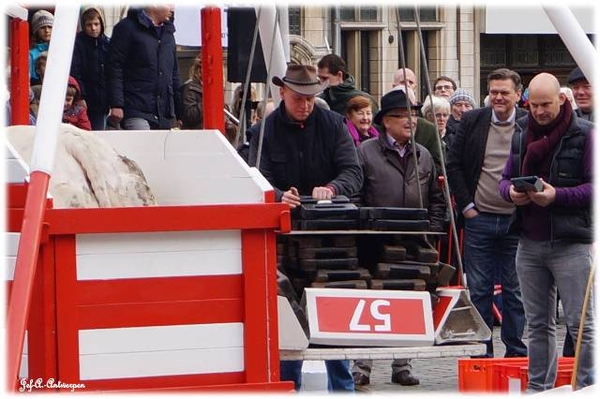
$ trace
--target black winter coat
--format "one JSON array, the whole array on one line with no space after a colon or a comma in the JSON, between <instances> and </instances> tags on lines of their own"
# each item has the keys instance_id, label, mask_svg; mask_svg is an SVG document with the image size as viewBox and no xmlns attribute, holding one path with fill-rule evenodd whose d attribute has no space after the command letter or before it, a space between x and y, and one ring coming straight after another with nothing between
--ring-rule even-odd
<instances>
[{"instance_id":1,"label":"black winter coat","mask_svg":"<svg viewBox=\"0 0 600 399\"><path fill-rule=\"evenodd\" d=\"M322 109L316 106L305 122L300 123L290 120L285 111L285 105L282 101L279 107L266 118L260 165L260 171L275 189L277 201L281 200L282 192L288 190L292 186L296 187L301 195L311 195L314 187L330 185L335 188L336 194L351 197L357 194L362 186L363 176L358 160L356 149L342 117L337 113ZM249 164L253 164L256 151L253 147L258 144L258 140L251 140Z\"/></svg>"},{"instance_id":2,"label":"black winter coat","mask_svg":"<svg viewBox=\"0 0 600 399\"><path fill-rule=\"evenodd\" d=\"M115 25L109 46L107 69L107 80L110 107L123 108L125 119L134 117L146 119L153 128L172 128L173 118L181 119L180 80L176 54L176 45L174 36L175 28L171 21L164 22L161 29L157 29L140 12L132 13Z\"/></svg>"},{"instance_id":3,"label":"black winter coat","mask_svg":"<svg viewBox=\"0 0 600 399\"><path fill-rule=\"evenodd\" d=\"M81 97L86 100L88 111L103 113L108 114L108 99L105 75L106 58L107 54L109 41L108 37L104 34L97 38L93 38L87 35L82 31L77 34L74 45L74 49L70 73L77 81L81 88Z\"/></svg>"}]
</instances>

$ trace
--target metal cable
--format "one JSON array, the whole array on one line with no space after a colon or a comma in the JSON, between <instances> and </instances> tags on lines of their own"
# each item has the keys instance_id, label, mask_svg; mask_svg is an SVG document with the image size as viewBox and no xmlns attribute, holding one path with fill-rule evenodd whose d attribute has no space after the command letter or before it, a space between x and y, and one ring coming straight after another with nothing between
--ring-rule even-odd
<instances>
[{"instance_id":1,"label":"metal cable","mask_svg":"<svg viewBox=\"0 0 600 399\"><path fill-rule=\"evenodd\" d=\"M462 258L460 251L454 213L452 206L445 163L446 162L442 145L440 132L438 131L436 142L441 159L441 170L444 178L443 191L448 206L448 210L450 214L450 222L457 261L458 270L462 285L466 288L466 279L464 278ZM427 90L428 96L430 100L431 109L435 113L433 106L433 100L431 94L432 93L426 56L420 21L419 13L416 5L414 5L415 17L420 44L422 63L424 65Z\"/></svg>"},{"instance_id":2,"label":"metal cable","mask_svg":"<svg viewBox=\"0 0 600 399\"><path fill-rule=\"evenodd\" d=\"M274 45L277 29L279 14L279 9L275 6L275 14L273 32L271 39L271 47L270 51L267 71L266 90L263 102L264 109L266 109L266 102L269 95L270 90L271 72L272 68L271 67L273 56L274 49L275 45ZM256 163L256 167L260 170L260 165L262 149L264 135L265 123L266 115L261 120L258 144ZM259 10L259 16L260 14L260 8ZM258 18L257 20L257 26L258 24ZM281 103L278 105L281 106Z\"/></svg>"},{"instance_id":3,"label":"metal cable","mask_svg":"<svg viewBox=\"0 0 600 399\"><path fill-rule=\"evenodd\" d=\"M410 142L412 147L414 166L416 177L416 183L419 188L420 184L420 179L418 169L418 160L417 160L415 135L416 131L416 121L413 129L413 118L411 114L412 109L409 104L410 99L409 96L408 86L406 78L406 64L404 54L404 50L402 38L402 30L400 26L400 12L398 7L395 8L396 14L398 35L398 39L400 50L400 64L404 74L404 90L407 100L407 110L409 117L409 122L411 127ZM423 207L423 200L421 190L417 190L419 198L419 204L422 209Z\"/></svg>"},{"instance_id":4,"label":"metal cable","mask_svg":"<svg viewBox=\"0 0 600 399\"><path fill-rule=\"evenodd\" d=\"M256 20L251 48L243 89L243 93L241 102L240 107L240 114L238 119L239 123L238 129L234 143L234 148L238 147L240 140L240 136L246 132L244 131L247 127L244 119L246 106L247 96L249 90L251 73L253 62L255 55L255 50L258 39L258 35L259 27L258 21L261 13L260 7Z\"/></svg>"}]
</instances>

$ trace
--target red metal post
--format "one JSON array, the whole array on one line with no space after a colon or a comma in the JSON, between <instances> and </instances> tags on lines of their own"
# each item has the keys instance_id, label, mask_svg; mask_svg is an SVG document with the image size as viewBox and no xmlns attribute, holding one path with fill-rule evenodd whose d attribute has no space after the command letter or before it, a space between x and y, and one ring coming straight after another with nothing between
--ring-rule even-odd
<instances>
[{"instance_id":1,"label":"red metal post","mask_svg":"<svg viewBox=\"0 0 600 399\"><path fill-rule=\"evenodd\" d=\"M7 314L7 386L15 390L18 382L18 374L20 366L24 335L29 317L34 279L38 258L42 227L46 205L46 198L50 176L44 172L33 171L30 176L30 181L24 213L21 234L18 247L14 277Z\"/></svg>"},{"instance_id":2,"label":"red metal post","mask_svg":"<svg viewBox=\"0 0 600 399\"><path fill-rule=\"evenodd\" d=\"M213 6L206 6L201 11L202 41L202 60L203 106L204 126L205 129L218 129L225 135L224 94L223 67L223 59L221 41L221 12L220 8Z\"/></svg>"},{"instance_id":3,"label":"red metal post","mask_svg":"<svg viewBox=\"0 0 600 399\"><path fill-rule=\"evenodd\" d=\"M11 80L10 85L11 125L29 125L29 60L28 56L29 52L29 26L28 22L14 17L10 22L10 44Z\"/></svg>"}]
</instances>

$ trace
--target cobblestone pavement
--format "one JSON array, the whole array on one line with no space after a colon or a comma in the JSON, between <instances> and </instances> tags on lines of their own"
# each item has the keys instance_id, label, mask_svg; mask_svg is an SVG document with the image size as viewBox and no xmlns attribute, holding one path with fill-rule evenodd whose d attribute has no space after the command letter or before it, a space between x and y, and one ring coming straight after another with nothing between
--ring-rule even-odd
<instances>
[{"instance_id":1,"label":"cobblestone pavement","mask_svg":"<svg viewBox=\"0 0 600 399\"><path fill-rule=\"evenodd\" d=\"M371 376L371 385L356 388L361 393L390 394L398 392L414 394L425 394L430 392L445 393L451 394L458 392L458 358L436 358L432 359L416 359L411 362L413 369L413 374L420 379L420 384L416 386L403 386L391 383L391 360L378 360L374 361L373 370ZM500 339L500 331L499 327L494 327L493 335L494 345L494 353L499 357L504 354L504 346ZM557 341L559 344L559 351L562 351L562 345L566 329L561 322L557 327Z\"/></svg>"}]
</instances>

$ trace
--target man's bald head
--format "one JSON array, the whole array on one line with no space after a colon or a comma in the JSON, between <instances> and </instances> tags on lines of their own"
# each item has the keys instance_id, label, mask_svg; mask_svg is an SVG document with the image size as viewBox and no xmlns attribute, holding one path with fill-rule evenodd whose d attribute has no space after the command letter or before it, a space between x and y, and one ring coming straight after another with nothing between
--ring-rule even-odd
<instances>
[{"instance_id":1,"label":"man's bald head","mask_svg":"<svg viewBox=\"0 0 600 399\"><path fill-rule=\"evenodd\" d=\"M560 91L560 83L556 77L548 73L540 73L533 78L529 84L529 107L531 116L538 124L543 126L551 123L559 116L561 108L566 99L565 94Z\"/></svg>"},{"instance_id":2,"label":"man's bald head","mask_svg":"<svg viewBox=\"0 0 600 399\"><path fill-rule=\"evenodd\" d=\"M532 78L531 82L529 84L529 90L530 96L532 91L537 91L535 92L544 91L548 91L553 93L557 95L560 93L560 84L558 80L554 75L547 73L540 73Z\"/></svg>"},{"instance_id":3,"label":"man's bald head","mask_svg":"<svg viewBox=\"0 0 600 399\"><path fill-rule=\"evenodd\" d=\"M400 68L394 73L392 87L404 86L405 82L408 87L415 91L417 87L417 81L415 73L411 69L407 68Z\"/></svg>"}]
</instances>

